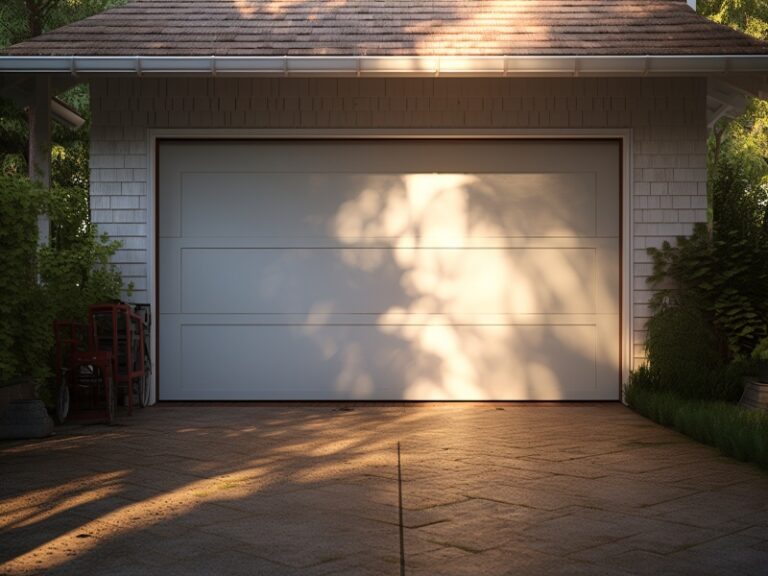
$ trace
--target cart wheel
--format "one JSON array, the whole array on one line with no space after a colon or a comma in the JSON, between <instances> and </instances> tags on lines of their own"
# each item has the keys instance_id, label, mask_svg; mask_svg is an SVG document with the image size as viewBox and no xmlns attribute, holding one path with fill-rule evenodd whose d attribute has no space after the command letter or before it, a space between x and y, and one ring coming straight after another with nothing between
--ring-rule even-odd
<instances>
[{"instance_id":1,"label":"cart wheel","mask_svg":"<svg viewBox=\"0 0 768 576\"><path fill-rule=\"evenodd\" d=\"M140 378L139 383L139 406L143 408L149 405L150 399L150 390L148 378L147 373Z\"/></svg>"},{"instance_id":2,"label":"cart wheel","mask_svg":"<svg viewBox=\"0 0 768 576\"><path fill-rule=\"evenodd\" d=\"M105 378L105 385L107 393L106 402L107 400L107 421L110 425L114 423L116 411L118 390L113 379L111 378Z\"/></svg>"},{"instance_id":3,"label":"cart wheel","mask_svg":"<svg viewBox=\"0 0 768 576\"><path fill-rule=\"evenodd\" d=\"M70 394L68 385L65 377L60 385L57 397L56 410L56 419L59 424L64 424L68 415L70 404Z\"/></svg>"}]
</instances>

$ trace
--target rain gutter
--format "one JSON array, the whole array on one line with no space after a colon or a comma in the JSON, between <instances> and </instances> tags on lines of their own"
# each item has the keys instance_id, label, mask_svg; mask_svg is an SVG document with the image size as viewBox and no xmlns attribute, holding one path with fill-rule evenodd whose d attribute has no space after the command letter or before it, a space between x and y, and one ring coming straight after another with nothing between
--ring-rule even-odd
<instances>
[{"instance_id":1,"label":"rain gutter","mask_svg":"<svg viewBox=\"0 0 768 576\"><path fill-rule=\"evenodd\" d=\"M628 76L701 75L768 72L768 54L761 55L607 56L501 56L457 57L405 56L268 56L262 57L240 56L0 56L0 73L30 73L88 75L143 75L266 76L433 77L437 76L460 77L519 77Z\"/></svg>"}]
</instances>

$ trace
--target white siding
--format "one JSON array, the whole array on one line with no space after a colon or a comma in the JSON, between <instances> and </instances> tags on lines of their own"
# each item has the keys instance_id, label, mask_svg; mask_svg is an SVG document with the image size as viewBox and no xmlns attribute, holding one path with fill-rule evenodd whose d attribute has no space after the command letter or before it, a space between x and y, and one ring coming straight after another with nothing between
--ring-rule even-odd
<instances>
[{"instance_id":1,"label":"white siding","mask_svg":"<svg viewBox=\"0 0 768 576\"><path fill-rule=\"evenodd\" d=\"M634 357L643 358L644 321L648 316L649 291L645 281L652 268L645 249L691 231L694 223L706 220L706 164L705 79L687 79L431 79L132 79L92 80L91 87L93 119L91 154L92 178L92 209L101 229L125 244L115 260L135 287L134 301L147 301L146 285L148 128L305 128L470 129L497 128L526 129L629 128L633 129L634 256L632 313L635 319Z\"/></svg>"}]
</instances>

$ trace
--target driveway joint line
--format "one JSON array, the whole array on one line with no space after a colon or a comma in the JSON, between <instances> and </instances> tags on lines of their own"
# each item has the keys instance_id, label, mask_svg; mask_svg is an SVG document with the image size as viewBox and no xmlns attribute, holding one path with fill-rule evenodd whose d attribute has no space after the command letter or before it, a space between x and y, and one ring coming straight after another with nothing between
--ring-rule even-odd
<instances>
[{"instance_id":1,"label":"driveway joint line","mask_svg":"<svg viewBox=\"0 0 768 576\"><path fill-rule=\"evenodd\" d=\"M401 446L398 440L397 447L397 462L398 484L398 503L399 525L399 537L400 559L400 576L405 576L405 561L404 538L403 506L402 489L402 478L401 455Z\"/></svg>"}]
</instances>

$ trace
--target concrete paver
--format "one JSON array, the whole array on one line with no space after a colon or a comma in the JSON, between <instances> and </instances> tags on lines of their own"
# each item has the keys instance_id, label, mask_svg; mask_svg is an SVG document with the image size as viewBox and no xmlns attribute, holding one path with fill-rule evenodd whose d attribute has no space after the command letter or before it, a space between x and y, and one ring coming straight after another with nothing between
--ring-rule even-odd
<instances>
[{"instance_id":1,"label":"concrete paver","mask_svg":"<svg viewBox=\"0 0 768 576\"><path fill-rule=\"evenodd\" d=\"M160 405L118 420L118 426L68 425L46 440L3 442L0 446L0 575L133 574L163 575L230 574L324 575L341 574L468 574L576 574L615 575L671 573L704 575L768 573L768 474L647 421L619 404L438 404L349 404L269 404ZM401 449L399 482L397 444Z\"/></svg>"}]
</instances>

